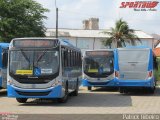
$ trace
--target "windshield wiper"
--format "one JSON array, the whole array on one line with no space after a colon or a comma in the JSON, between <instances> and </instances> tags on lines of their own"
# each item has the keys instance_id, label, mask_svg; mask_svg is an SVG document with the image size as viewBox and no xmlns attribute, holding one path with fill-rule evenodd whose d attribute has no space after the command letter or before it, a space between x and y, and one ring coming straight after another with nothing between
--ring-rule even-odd
<instances>
[{"instance_id":1,"label":"windshield wiper","mask_svg":"<svg viewBox=\"0 0 160 120\"><path fill-rule=\"evenodd\" d=\"M25 53L21 48L20 50L22 54L29 64L30 67L30 61L28 57L27 57Z\"/></svg>"},{"instance_id":2,"label":"windshield wiper","mask_svg":"<svg viewBox=\"0 0 160 120\"><path fill-rule=\"evenodd\" d=\"M47 50L43 51L43 52L38 58L36 62L38 65L38 63L46 53L48 51Z\"/></svg>"}]
</instances>

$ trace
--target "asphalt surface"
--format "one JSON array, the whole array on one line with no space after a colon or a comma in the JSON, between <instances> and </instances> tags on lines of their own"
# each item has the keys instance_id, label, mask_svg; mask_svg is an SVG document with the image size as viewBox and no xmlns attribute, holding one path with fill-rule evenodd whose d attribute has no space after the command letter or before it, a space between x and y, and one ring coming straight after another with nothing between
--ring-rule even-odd
<instances>
[{"instance_id":1,"label":"asphalt surface","mask_svg":"<svg viewBox=\"0 0 160 120\"><path fill-rule=\"evenodd\" d=\"M0 113L21 114L131 114L140 114L144 113L149 114L160 114L160 88L157 88L154 94L150 94L146 92L138 90L127 94L121 94L115 89L97 88L92 91L88 91L84 88L80 87L79 95L75 97L74 96L70 96L67 102L68 103L59 103L55 100L28 99L27 103L23 104L18 103L14 98L9 98L5 95L7 94L5 90L1 90L0 93Z\"/></svg>"}]
</instances>

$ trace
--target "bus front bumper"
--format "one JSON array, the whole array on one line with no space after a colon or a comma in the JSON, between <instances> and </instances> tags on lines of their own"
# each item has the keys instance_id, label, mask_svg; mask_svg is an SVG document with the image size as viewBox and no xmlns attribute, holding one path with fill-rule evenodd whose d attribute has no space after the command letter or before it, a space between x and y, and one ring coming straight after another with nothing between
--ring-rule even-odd
<instances>
[{"instance_id":1,"label":"bus front bumper","mask_svg":"<svg viewBox=\"0 0 160 120\"><path fill-rule=\"evenodd\" d=\"M100 81L92 82L87 79L83 79L82 81L82 85L86 87L89 86L101 87L105 86L103 87L107 86L105 87L110 86L113 87L111 86L115 87L114 79L110 80L107 80L102 82Z\"/></svg>"},{"instance_id":2,"label":"bus front bumper","mask_svg":"<svg viewBox=\"0 0 160 120\"><path fill-rule=\"evenodd\" d=\"M60 86L53 87L46 89L23 89L15 87L11 85L8 85L7 87L7 91L8 97L19 98L61 98L62 94L62 86L58 85Z\"/></svg>"}]
</instances>

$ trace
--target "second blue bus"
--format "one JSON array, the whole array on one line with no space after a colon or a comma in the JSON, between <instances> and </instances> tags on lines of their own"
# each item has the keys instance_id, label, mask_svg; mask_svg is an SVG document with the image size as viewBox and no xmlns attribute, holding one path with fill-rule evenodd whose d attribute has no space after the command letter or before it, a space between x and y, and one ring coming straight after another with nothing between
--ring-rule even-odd
<instances>
[{"instance_id":1,"label":"second blue bus","mask_svg":"<svg viewBox=\"0 0 160 120\"><path fill-rule=\"evenodd\" d=\"M82 63L83 65L82 71L83 71L82 75L83 79L82 81L82 85L87 87L89 89L87 90L92 90L92 87L115 87L114 80L114 54L115 54L114 50L109 49L105 50L101 49L103 50L89 50L84 52Z\"/></svg>"}]
</instances>

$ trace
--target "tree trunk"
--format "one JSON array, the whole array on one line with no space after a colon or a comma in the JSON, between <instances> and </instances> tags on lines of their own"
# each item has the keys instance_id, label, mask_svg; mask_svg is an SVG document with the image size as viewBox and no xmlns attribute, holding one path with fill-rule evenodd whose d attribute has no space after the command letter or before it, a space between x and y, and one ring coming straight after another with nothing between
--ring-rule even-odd
<instances>
[{"instance_id":1,"label":"tree trunk","mask_svg":"<svg viewBox=\"0 0 160 120\"><path fill-rule=\"evenodd\" d=\"M115 47L116 48L118 48L118 41L116 40L114 41Z\"/></svg>"}]
</instances>

